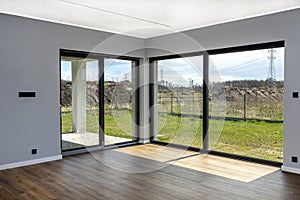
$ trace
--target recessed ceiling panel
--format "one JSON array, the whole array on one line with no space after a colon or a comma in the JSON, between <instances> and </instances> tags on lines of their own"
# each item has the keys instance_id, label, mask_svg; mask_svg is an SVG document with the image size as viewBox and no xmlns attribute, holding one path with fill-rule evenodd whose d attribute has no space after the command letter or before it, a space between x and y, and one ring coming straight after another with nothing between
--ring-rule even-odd
<instances>
[{"instance_id":1,"label":"recessed ceiling panel","mask_svg":"<svg viewBox=\"0 0 300 200\"><path fill-rule=\"evenodd\" d=\"M300 0L209 0L150 0L90 0L16 0L1 0L0 8L0 12L18 15L38 19L83 27L116 33L135 36L143 38L147 38L172 32L186 30L247 18L298 8L300 5Z\"/></svg>"}]
</instances>

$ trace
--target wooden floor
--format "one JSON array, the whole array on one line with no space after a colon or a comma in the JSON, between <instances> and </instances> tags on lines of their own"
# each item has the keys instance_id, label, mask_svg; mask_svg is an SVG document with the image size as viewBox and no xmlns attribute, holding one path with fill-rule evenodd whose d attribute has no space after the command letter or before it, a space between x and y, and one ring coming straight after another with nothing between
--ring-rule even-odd
<instances>
[{"instance_id":1,"label":"wooden floor","mask_svg":"<svg viewBox=\"0 0 300 200\"><path fill-rule=\"evenodd\" d=\"M285 173L273 167L255 164L214 156L200 156L194 152L185 152L167 147L159 146L150 144L127 147L111 150L106 150L91 154L85 154L66 157L62 160L19 168L0 171L0 199L6 200L13 199L93 199L147 199L151 200L156 199L251 199L286 199L291 200L300 198L300 175ZM136 170L141 173L128 173Z\"/></svg>"},{"instance_id":2,"label":"wooden floor","mask_svg":"<svg viewBox=\"0 0 300 200\"><path fill-rule=\"evenodd\" d=\"M170 164L182 167L199 171L236 180L244 182L249 182L264 176L278 170L277 167L268 166L264 165L226 158L212 155L204 154L199 154L198 152L188 151L183 149L179 149L171 148L167 146L162 146L151 144L141 146L136 146L117 149L112 151L116 151L140 157L165 163L162 167L164 167ZM152 164L151 166L156 166Z\"/></svg>"}]
</instances>

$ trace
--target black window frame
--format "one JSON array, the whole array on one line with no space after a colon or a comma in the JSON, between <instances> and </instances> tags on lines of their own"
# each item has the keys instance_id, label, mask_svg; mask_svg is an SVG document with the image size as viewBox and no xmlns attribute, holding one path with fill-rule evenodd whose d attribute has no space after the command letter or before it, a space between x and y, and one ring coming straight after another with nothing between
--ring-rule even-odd
<instances>
[{"instance_id":1,"label":"black window frame","mask_svg":"<svg viewBox=\"0 0 300 200\"><path fill-rule=\"evenodd\" d=\"M61 152L67 155L71 155L73 154L68 152L75 152L76 155L77 152L82 153L88 152L87 148L99 147L103 147L103 149L107 149L113 147L118 147L129 146L137 144L140 139L140 130L136 130L135 129L136 133L135 137L132 137L132 141L125 142L108 145L102 144L104 141L104 128L105 126L104 121L104 59L117 59L131 61L135 63L134 66L138 68L140 65L142 58L120 55L105 54L103 53L89 52L67 49L59 49L59 91L60 106L62 105L61 84L61 57L65 56L66 57L75 57L84 59L89 58L97 59L99 61L98 64L99 75L98 80L99 94L99 116L103 116L103 117L99 117L99 145L97 145L86 147L81 147L63 150L62 143L62 117L60 112L60 140ZM136 93L135 98L135 105L136 109L135 116L135 124L140 127L140 91L139 86L134 93ZM135 82L139 84L140 80L138 74L139 69L137 69L135 76ZM100 102L102 102L103 106L100 106Z\"/></svg>"},{"instance_id":2,"label":"black window frame","mask_svg":"<svg viewBox=\"0 0 300 200\"><path fill-rule=\"evenodd\" d=\"M164 55L162 56L149 57L149 62L150 68L153 67L155 62L168 59L183 58L197 56L203 56L203 114L203 127L202 131L203 139L202 137L203 144L203 148L198 148L170 143L162 142L155 140L153 135L150 135L150 142L153 143L163 145L169 145L178 148L182 148L194 151L207 153L212 155L216 155L231 158L241 160L269 165L279 167L284 163L281 162L273 161L257 158L222 152L211 150L209 150L209 134L208 130L209 126L209 104L208 100L209 90L208 86L209 80L209 56L212 55L240 52L266 49L275 48L285 47L285 40L280 40L278 41L269 42L263 43L259 43L239 46L225 47L227 48L212 49L201 51L191 52L185 53ZM150 72L149 78L150 82L149 95L150 100L149 109L154 105L154 76ZM152 127L151 127L150 133L152 133Z\"/></svg>"}]
</instances>

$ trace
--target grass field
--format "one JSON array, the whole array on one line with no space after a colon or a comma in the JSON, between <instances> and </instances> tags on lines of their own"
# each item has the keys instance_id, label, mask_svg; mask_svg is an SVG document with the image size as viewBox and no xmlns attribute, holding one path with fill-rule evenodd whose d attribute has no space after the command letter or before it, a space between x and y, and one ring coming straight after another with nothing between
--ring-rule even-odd
<instances>
[{"instance_id":1,"label":"grass field","mask_svg":"<svg viewBox=\"0 0 300 200\"><path fill-rule=\"evenodd\" d=\"M255 121L231 121L209 120L210 131L210 149L223 152L258 158L282 162L283 140L283 123L269 123L262 121L261 122ZM181 118L170 114L160 114L159 117L160 122L159 127L161 127L158 137L158 141L169 142L196 147L202 147L202 120L195 121L195 118L191 117L185 117ZM183 129L188 129L190 126L190 131L182 133L179 129L181 124L185 124Z\"/></svg>"},{"instance_id":2,"label":"grass field","mask_svg":"<svg viewBox=\"0 0 300 200\"><path fill-rule=\"evenodd\" d=\"M270 123L263 121L259 122L254 120L243 121L244 114L244 107L246 112L246 119L276 120L283 121L284 116L283 99L280 92L277 94L278 98L271 98L267 93L265 97L259 96L260 90L254 91L258 95L246 96L246 102L244 103L243 95L235 96L234 101L230 100L216 101L209 100L209 113L213 116L221 116L241 118L241 121L231 121L209 120L209 134L210 148L213 150L246 156L282 162L283 146L283 122L275 123ZM195 121L194 117L182 118L167 113L192 114L199 115L202 111L202 106L203 102L201 94L187 91L185 94L173 95L166 93L159 93L157 101L159 110L159 131L158 140L161 141L197 147L202 147L202 120ZM180 124L183 124L184 130L179 130ZM186 130L189 126L191 130Z\"/></svg>"},{"instance_id":3,"label":"grass field","mask_svg":"<svg viewBox=\"0 0 300 200\"><path fill-rule=\"evenodd\" d=\"M131 113L132 112L124 111L117 111L117 113L110 113L105 115L104 124L105 122L105 130L104 130L106 135L131 139L132 137ZM93 133L99 133L99 119L98 114L92 113L88 113L87 116L86 124L87 128L87 131ZM63 133L72 132L72 114L70 113L65 113L67 114L62 114L62 131ZM126 123L119 123L117 122L122 121Z\"/></svg>"},{"instance_id":4,"label":"grass field","mask_svg":"<svg viewBox=\"0 0 300 200\"><path fill-rule=\"evenodd\" d=\"M252 121L231 121L209 120L210 130L210 149L218 151L247 156L269 160L278 161L282 162L283 136L283 123L272 123ZM192 117L180 117L169 114L159 114L159 129L158 140L160 141L197 147L202 147L202 120ZM105 117L105 134L118 137L131 138L131 124L128 117L130 117L130 112L126 111L114 111L113 115L108 113ZM95 114L88 114L87 119L87 131L98 133L98 116ZM71 113L62 115L63 132L70 132L72 125Z\"/></svg>"},{"instance_id":5,"label":"grass field","mask_svg":"<svg viewBox=\"0 0 300 200\"><path fill-rule=\"evenodd\" d=\"M236 154L258 158L269 160L278 161L282 162L283 150L283 123L272 123L252 121L240 121L236 122L232 121L225 121L223 129L219 138L213 149L219 151ZM214 123L216 122L212 122L211 127Z\"/></svg>"}]
</instances>

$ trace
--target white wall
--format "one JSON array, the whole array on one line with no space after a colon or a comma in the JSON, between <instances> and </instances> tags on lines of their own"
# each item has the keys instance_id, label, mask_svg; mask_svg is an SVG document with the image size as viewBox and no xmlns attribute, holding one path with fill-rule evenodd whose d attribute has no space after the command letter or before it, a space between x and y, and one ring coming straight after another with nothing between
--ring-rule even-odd
<instances>
[{"instance_id":1,"label":"white wall","mask_svg":"<svg viewBox=\"0 0 300 200\"><path fill-rule=\"evenodd\" d=\"M59 70L59 48L86 51L91 51L120 55L126 54L131 56L144 57L144 40L131 37L116 35L104 32L96 31L34 20L18 17L8 15L0 14L0 129L0 166L6 164L61 155L60 138L60 103L59 94L60 90L59 85L60 81ZM18 98L18 91L37 91L37 97L33 99L22 99ZM33 156L31 153L32 148L38 148L38 154Z\"/></svg>"},{"instance_id":2,"label":"white wall","mask_svg":"<svg viewBox=\"0 0 300 200\"><path fill-rule=\"evenodd\" d=\"M300 163L291 163L291 156L298 156L300 159L300 135L299 128L300 120L299 116L300 110L300 99L291 99L292 91L300 91L300 83L299 79L300 71L300 9L291 11L244 20L203 28L163 36L151 38L146 40L146 56L149 57L167 54L166 51L177 53L191 52L206 49L213 49L252 44L276 41L281 40L285 40L285 86L284 84L285 100L284 104L285 108L284 118L285 120L284 129L284 165L283 169L296 172L300 172Z\"/></svg>"}]
</instances>

